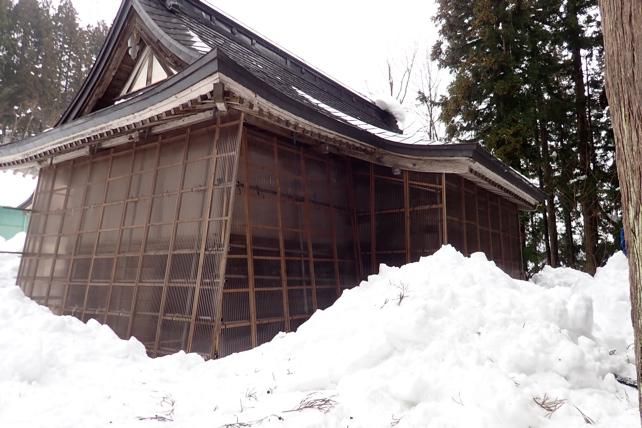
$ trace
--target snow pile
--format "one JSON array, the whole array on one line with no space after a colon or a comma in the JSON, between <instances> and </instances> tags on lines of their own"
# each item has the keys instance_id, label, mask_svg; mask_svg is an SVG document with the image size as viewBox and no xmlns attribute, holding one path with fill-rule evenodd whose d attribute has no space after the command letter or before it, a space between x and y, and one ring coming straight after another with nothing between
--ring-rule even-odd
<instances>
[{"instance_id":1,"label":"snow pile","mask_svg":"<svg viewBox=\"0 0 642 428\"><path fill-rule=\"evenodd\" d=\"M181 354L150 360L137 340L120 341L110 329L90 320L86 325L71 317L58 317L25 298L15 286L0 289L0 426L23 427L109 426L114 427L369 427L585 427L588 421L598 427L635 427L638 423L636 391L617 383L613 375L633 376L625 345L633 340L620 332L611 344L607 339L617 326L625 331L629 322L608 311L621 309L626 282L626 265L618 254L593 278L562 269L544 271L535 284L511 279L480 253L467 258L448 246L436 254L400 268L381 267L381 273L347 292L329 309L317 313L295 333L279 334L273 341L258 348L216 361L203 362L198 356Z\"/></svg>"},{"instance_id":2,"label":"snow pile","mask_svg":"<svg viewBox=\"0 0 642 428\"><path fill-rule=\"evenodd\" d=\"M389 112L395 118L399 125L402 129L406 123L407 117L407 113L406 109L398 100L393 97L389 95L380 95L375 98L375 104L380 108L385 111Z\"/></svg>"},{"instance_id":3,"label":"snow pile","mask_svg":"<svg viewBox=\"0 0 642 428\"><path fill-rule=\"evenodd\" d=\"M624 253L619 252L611 257L604 268L599 268L594 278L587 274L568 268L561 268L555 269L547 266L533 278L533 282L544 287L558 287L567 288L563 292L569 295L577 302L580 296L588 297L592 303L594 324L593 334L601 343L613 349L620 351L627 348L633 341L632 324L630 318L630 297L628 285L628 261ZM631 358L633 358L633 347L630 351Z\"/></svg>"}]
</instances>

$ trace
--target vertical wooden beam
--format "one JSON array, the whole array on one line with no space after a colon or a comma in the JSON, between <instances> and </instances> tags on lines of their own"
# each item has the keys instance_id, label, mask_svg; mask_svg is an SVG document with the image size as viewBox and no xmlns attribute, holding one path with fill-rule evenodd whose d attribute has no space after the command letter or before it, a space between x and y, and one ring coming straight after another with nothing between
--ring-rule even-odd
<instances>
[{"instance_id":1,"label":"vertical wooden beam","mask_svg":"<svg viewBox=\"0 0 642 428\"><path fill-rule=\"evenodd\" d=\"M244 204L245 214L246 249L248 280L250 317L251 337L251 347L257 346L257 323L255 293L255 276L253 258L253 236L251 216L252 215L250 193L250 185L249 146L246 133L242 138L242 144L245 149L245 178L244 176L246 187Z\"/></svg>"},{"instance_id":2,"label":"vertical wooden beam","mask_svg":"<svg viewBox=\"0 0 642 428\"><path fill-rule=\"evenodd\" d=\"M526 276L526 272L524 269L524 261L523 250L524 244L522 240L521 226L520 221L519 211L520 210L516 209L516 218L517 230L519 241L519 267L520 277L525 280Z\"/></svg>"},{"instance_id":3,"label":"vertical wooden beam","mask_svg":"<svg viewBox=\"0 0 642 428\"><path fill-rule=\"evenodd\" d=\"M353 170L352 165L352 160L347 157L345 161L346 165L346 170L348 174L348 189L349 208L351 212L351 221L353 237L353 245L355 261L355 272L357 276L357 281L361 281L363 279L361 246L360 241L359 228L355 195Z\"/></svg>"},{"instance_id":4,"label":"vertical wooden beam","mask_svg":"<svg viewBox=\"0 0 642 428\"><path fill-rule=\"evenodd\" d=\"M87 282L83 304L81 319L83 322L86 313L90 288L92 283L92 279L98 245L100 238L102 225L104 218L104 214L108 191L109 185L109 178L110 178L113 165L113 149L109 154L109 165L107 171L107 178L104 189L97 226L96 235L96 240L93 246L89 272Z\"/></svg>"},{"instance_id":5,"label":"vertical wooden beam","mask_svg":"<svg viewBox=\"0 0 642 428\"><path fill-rule=\"evenodd\" d=\"M291 331L289 308L289 300L287 282L287 269L285 255L285 246L283 232L282 200L281 179L281 174L278 151L278 144L275 136L273 139L274 161L274 173L276 177L277 197L277 215L279 234L279 252L282 295L282 299L284 319L284 326L286 331Z\"/></svg>"},{"instance_id":6,"label":"vertical wooden beam","mask_svg":"<svg viewBox=\"0 0 642 428\"><path fill-rule=\"evenodd\" d=\"M220 339L222 324L221 325L224 293L224 289L227 259L227 255L229 251L229 243L232 223L231 218L234 207L234 201L240 156L242 142L244 131L244 114L241 113L238 124L238 132L235 140L234 153L234 162L232 174L229 181L230 191L225 223L225 229L223 232L223 242L221 259L219 262L219 283L218 292L214 300L214 315L215 319L213 333L212 350L211 352L212 356L218 356ZM193 335L193 330L190 333L190 348ZM198 304L198 297L200 293L197 293L196 304ZM194 318L196 313L196 307L195 305Z\"/></svg>"},{"instance_id":7,"label":"vertical wooden beam","mask_svg":"<svg viewBox=\"0 0 642 428\"><path fill-rule=\"evenodd\" d=\"M33 294L37 276L38 269L42 255L42 250L44 239L46 235L47 225L48 224L51 211L51 203L58 167L56 166L52 166L49 168L53 169L51 182L49 186L47 194L46 215L42 223L41 233L39 235L39 240L37 254L36 262L34 266L34 276L32 277L31 288L29 291L25 290L25 295L33 298ZM43 214L44 210L41 210L41 217Z\"/></svg>"},{"instance_id":8,"label":"vertical wooden beam","mask_svg":"<svg viewBox=\"0 0 642 428\"><path fill-rule=\"evenodd\" d=\"M403 171L403 186L404 208L405 241L406 264L412 262L411 249L410 232L411 228L410 221L411 221L410 212L410 200L409 177L409 171Z\"/></svg>"},{"instance_id":9,"label":"vertical wooden beam","mask_svg":"<svg viewBox=\"0 0 642 428\"><path fill-rule=\"evenodd\" d=\"M304 191L304 208L303 212L304 216L304 227L307 243L309 267L312 289L312 297L313 311L315 311L318 307L316 287L316 280L314 262L314 255L312 243L310 217L309 186L305 158L303 148L299 148L299 153L301 165L301 169Z\"/></svg>"},{"instance_id":10,"label":"vertical wooden beam","mask_svg":"<svg viewBox=\"0 0 642 428\"><path fill-rule=\"evenodd\" d=\"M466 213L465 185L463 176L460 176L460 193L461 215L461 221L463 238L464 246L464 254L468 256L470 254L468 248L467 222Z\"/></svg>"},{"instance_id":11,"label":"vertical wooden beam","mask_svg":"<svg viewBox=\"0 0 642 428\"><path fill-rule=\"evenodd\" d=\"M153 52L150 47L149 54L149 56L147 60L148 61L147 66L146 83L146 87L147 86L151 85L152 81L153 73L153 60L154 56Z\"/></svg>"},{"instance_id":12,"label":"vertical wooden beam","mask_svg":"<svg viewBox=\"0 0 642 428\"><path fill-rule=\"evenodd\" d=\"M66 187L62 211L60 223L58 230L52 263L50 271L45 299L43 303L44 306L49 306L48 303L50 295L51 288L53 280L53 275L58 257L59 247L63 229L64 222L67 212L67 208L68 198L70 191L71 184L71 180L73 173L73 164L75 163L75 159L71 161L72 166L69 175L69 182ZM52 190L52 194L55 190L55 181ZM69 267L71 267L71 259L70 259Z\"/></svg>"},{"instance_id":13,"label":"vertical wooden beam","mask_svg":"<svg viewBox=\"0 0 642 428\"><path fill-rule=\"evenodd\" d=\"M157 184L158 169L160 161L160 156L162 140L162 136L160 136L155 144L156 146L156 157L154 165L153 174L152 185L150 197L150 202L145 222L143 227L144 232L138 257L139 262L137 267L137 271L132 296L132 300L130 310L130 316L128 324L126 337L130 337L132 334L134 320L136 316L137 302L137 298L141 280L143 264L143 260L149 232L154 202L154 196Z\"/></svg>"},{"instance_id":14,"label":"vertical wooden beam","mask_svg":"<svg viewBox=\"0 0 642 428\"><path fill-rule=\"evenodd\" d=\"M486 214L488 217L488 243L490 250L489 259L495 261L495 257L493 255L493 225L491 221L492 217L490 211L490 192L486 192Z\"/></svg>"},{"instance_id":15,"label":"vertical wooden beam","mask_svg":"<svg viewBox=\"0 0 642 428\"><path fill-rule=\"evenodd\" d=\"M161 293L161 299L159 307L159 317L158 317L154 343L153 348L153 353L158 354L160 343L161 332L165 310L170 279L171 268L174 251L174 247L178 225L178 221L182 202L183 188L187 163L189 148L191 129L188 127L185 134L185 142L181 164L181 171L178 186L178 190L173 219L172 231L171 231L166 265Z\"/></svg>"},{"instance_id":16,"label":"vertical wooden beam","mask_svg":"<svg viewBox=\"0 0 642 428\"><path fill-rule=\"evenodd\" d=\"M81 232L81 228L84 222L89 184L88 184L93 170L94 160L90 157L88 160L87 175L87 183L84 183L82 201L78 209L80 210L80 216L75 232L75 236L71 261L64 290L61 310L64 313L69 291L70 283L72 278L73 270L78 251L79 237Z\"/></svg>"},{"instance_id":17,"label":"vertical wooden beam","mask_svg":"<svg viewBox=\"0 0 642 428\"><path fill-rule=\"evenodd\" d=\"M441 176L442 188L441 187L442 217L442 236L443 238L442 245L448 244L447 216L447 211L446 188L446 174L442 172Z\"/></svg>"},{"instance_id":18,"label":"vertical wooden beam","mask_svg":"<svg viewBox=\"0 0 642 428\"><path fill-rule=\"evenodd\" d=\"M370 225L370 235L371 240L370 244L371 258L371 273L377 273L376 242L376 212L375 201L376 203L375 189L374 164L370 163L369 166L369 185L370 217L371 220Z\"/></svg>"},{"instance_id":19,"label":"vertical wooden beam","mask_svg":"<svg viewBox=\"0 0 642 428\"><path fill-rule=\"evenodd\" d=\"M210 213L213 202L215 172L218 165L218 148L221 124L220 117L217 117L217 121L211 147L209 168L207 180L207 189L205 197L205 205L201 219L201 224L199 253L199 259L197 265L194 299L200 290L204 266L206 247L207 249L207 238L209 233ZM210 352L211 356L216 356L218 335L217 326L220 330L220 319L222 315L217 312L217 303L215 300L213 311L214 321L214 325L212 333L212 347ZM188 336L187 350L191 352L196 316L197 302L194 302L190 319L190 326ZM221 277L219 286L220 290L221 300L224 286L224 278Z\"/></svg>"},{"instance_id":20,"label":"vertical wooden beam","mask_svg":"<svg viewBox=\"0 0 642 428\"><path fill-rule=\"evenodd\" d=\"M103 323L107 323L113 292L113 284L115 281L115 276L117 268L118 257L121 253L121 242L123 234L127 210L127 203L130 198L131 189L135 163L136 143L134 143L132 147L130 158L130 168L127 187L127 193L123 202L124 206L122 211L118 233L116 248L116 254L112 268L109 285L108 298L106 306L106 311L103 319Z\"/></svg>"},{"instance_id":21,"label":"vertical wooden beam","mask_svg":"<svg viewBox=\"0 0 642 428\"><path fill-rule=\"evenodd\" d=\"M26 296L28 291L26 291L27 285L23 283L24 270L25 266L25 259L21 257L21 259L17 276L17 283L23 291ZM34 210L37 209L39 201L39 196L41 191L42 181L41 172L39 172L33 199L32 204ZM27 249L26 247L29 241L33 238L34 232L33 230L35 226L33 222L29 221L27 229L27 238L25 242L25 248L23 248L23 253ZM33 253L24 253L23 255L33 256ZM27 277L27 281L29 280ZM31 280L33 281L33 277ZM35 270L34 275L35 277Z\"/></svg>"},{"instance_id":22,"label":"vertical wooden beam","mask_svg":"<svg viewBox=\"0 0 642 428\"><path fill-rule=\"evenodd\" d=\"M476 227L477 243L477 247L478 251L482 251L481 238L480 228L479 213L479 188L476 184L475 186L475 190L474 194L475 200L475 219Z\"/></svg>"},{"instance_id":23,"label":"vertical wooden beam","mask_svg":"<svg viewBox=\"0 0 642 428\"><path fill-rule=\"evenodd\" d=\"M336 299L341 295L341 286L339 269L337 243L336 222L338 211L335 202L333 198L330 165L330 161L326 159L325 161L326 167L326 189L329 201L330 221L332 239L333 261L335 274L336 292Z\"/></svg>"},{"instance_id":24,"label":"vertical wooden beam","mask_svg":"<svg viewBox=\"0 0 642 428\"><path fill-rule=\"evenodd\" d=\"M502 214L503 208L503 204L501 198L497 197L498 208L499 226L498 232L499 236L500 244L500 256L503 270L507 268L505 254L504 241L504 237L502 221L503 216Z\"/></svg>"}]
</instances>

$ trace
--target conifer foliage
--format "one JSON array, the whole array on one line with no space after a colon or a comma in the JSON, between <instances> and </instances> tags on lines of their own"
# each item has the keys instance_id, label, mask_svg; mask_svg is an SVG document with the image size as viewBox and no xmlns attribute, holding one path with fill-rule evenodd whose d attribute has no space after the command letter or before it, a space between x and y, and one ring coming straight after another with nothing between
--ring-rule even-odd
<instances>
[{"instance_id":1,"label":"conifer foliage","mask_svg":"<svg viewBox=\"0 0 642 428\"><path fill-rule=\"evenodd\" d=\"M433 46L432 57L454 77L441 101L441 117L450 140L476 142L484 145L501 159L536 182L549 196L539 211L524 216L524 253L528 270L537 270L545 263L583 268L592 273L616 248L616 237L621 225L617 177L614 162L614 146L602 74L603 46L596 0L438 0L438 11L434 19L440 29L441 41Z\"/></svg>"},{"instance_id":2,"label":"conifer foliage","mask_svg":"<svg viewBox=\"0 0 642 428\"><path fill-rule=\"evenodd\" d=\"M103 23L82 27L71 0L61 0L54 5L50 0L0 0L0 144L13 142L38 133L53 126L71 100L91 67L108 31L107 26Z\"/></svg>"}]
</instances>

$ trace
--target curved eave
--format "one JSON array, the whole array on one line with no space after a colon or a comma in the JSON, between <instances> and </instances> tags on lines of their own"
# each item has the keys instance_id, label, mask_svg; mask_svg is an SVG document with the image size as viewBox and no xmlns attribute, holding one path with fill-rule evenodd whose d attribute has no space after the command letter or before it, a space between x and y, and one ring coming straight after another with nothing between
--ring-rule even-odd
<instances>
[{"instance_id":1,"label":"curved eave","mask_svg":"<svg viewBox=\"0 0 642 428\"><path fill-rule=\"evenodd\" d=\"M455 172L467 175L472 179L481 174L488 181L498 181L496 188L513 189L514 199L523 208L532 209L544 200L547 195L499 160L478 144L444 144L412 145L389 141L367 131L342 121L329 114L324 114L306 104L285 95L270 87L226 57L220 64L221 81L239 96L243 108L250 114L272 114L269 110L284 112L284 123L299 121L327 131L338 139L342 139L352 142L356 148L360 148L367 152L370 160L380 159L380 163L390 163L390 159L383 159L388 155L395 156L399 159L406 158L406 162L399 166L412 169L425 169L427 161L436 160L446 164L445 160L466 159L466 166L459 165Z\"/></svg>"},{"instance_id":2,"label":"curved eave","mask_svg":"<svg viewBox=\"0 0 642 428\"><path fill-rule=\"evenodd\" d=\"M0 169L19 168L36 165L48 158L79 149L87 143L95 140L97 136L109 137L122 132L133 132L142 124L201 97L211 94L213 86L218 80L218 59L216 51L212 51L179 73L152 87L124 102L92 113L35 136L22 141L0 146Z\"/></svg>"},{"instance_id":3,"label":"curved eave","mask_svg":"<svg viewBox=\"0 0 642 428\"><path fill-rule=\"evenodd\" d=\"M217 50L213 50L182 71L127 101L85 116L27 140L0 147L0 168L11 168L37 165L52 157L76 151L101 139L131 136L148 121L182 105L204 96L211 97L214 83L224 83L227 107L238 109L299 133L312 130L311 134L332 145L345 154L386 165L420 171L458 173L513 200L522 208L531 209L544 199L544 194L477 144L413 145L391 142L315 109L305 103L282 94L264 83ZM206 106L211 111L215 109L215 101Z\"/></svg>"}]
</instances>

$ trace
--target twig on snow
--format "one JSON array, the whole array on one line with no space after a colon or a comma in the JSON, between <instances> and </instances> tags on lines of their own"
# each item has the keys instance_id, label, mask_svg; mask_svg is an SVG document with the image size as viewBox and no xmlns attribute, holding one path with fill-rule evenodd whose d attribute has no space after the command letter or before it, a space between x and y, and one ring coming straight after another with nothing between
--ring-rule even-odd
<instances>
[{"instance_id":1,"label":"twig on snow","mask_svg":"<svg viewBox=\"0 0 642 428\"><path fill-rule=\"evenodd\" d=\"M533 400L536 404L547 412L546 417L550 419L553 413L560 409L567 401L564 399L556 399L548 397L547 394L544 394L543 397L533 397Z\"/></svg>"}]
</instances>

